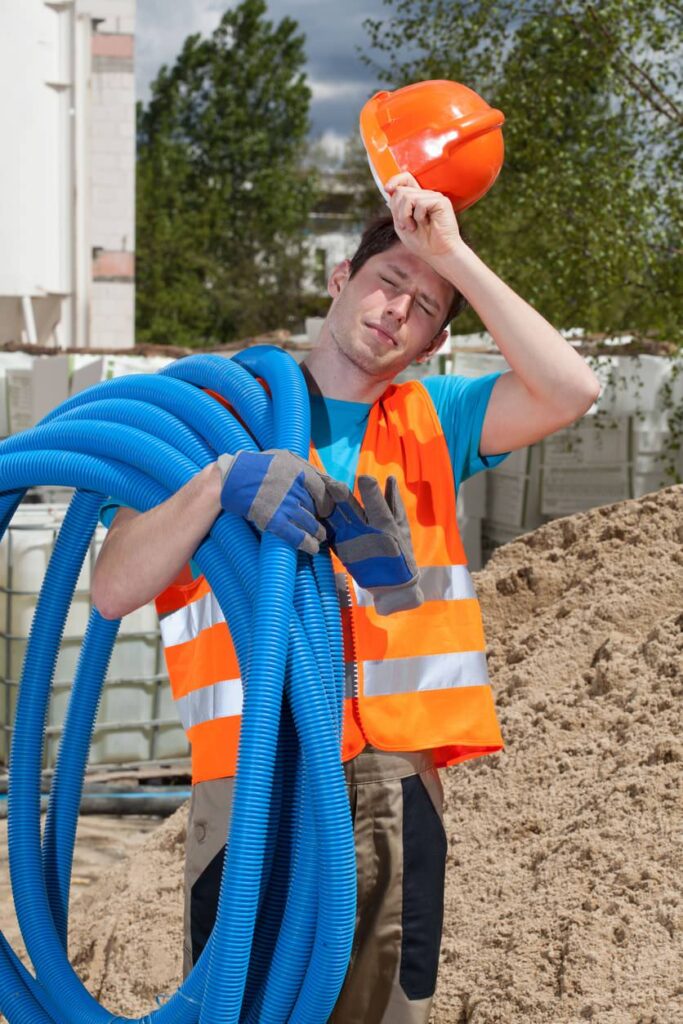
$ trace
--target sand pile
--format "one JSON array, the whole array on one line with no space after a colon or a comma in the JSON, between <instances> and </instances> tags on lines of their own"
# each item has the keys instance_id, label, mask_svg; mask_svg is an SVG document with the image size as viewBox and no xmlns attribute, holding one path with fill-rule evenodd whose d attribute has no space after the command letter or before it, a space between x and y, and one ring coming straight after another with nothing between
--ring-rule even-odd
<instances>
[{"instance_id":1,"label":"sand pile","mask_svg":"<svg viewBox=\"0 0 683 1024\"><path fill-rule=\"evenodd\" d=\"M506 742L504 754L469 763L444 773L449 857L446 919L434 1024L558 1024L594 1020L604 1024L668 1024L683 1020L683 835L681 708L683 693L683 487L555 521L499 550L476 580L487 625L491 671ZM141 1013L177 985L181 959L182 855L186 817L183 809L156 831L140 850L73 906L71 948L79 971L97 996L117 1012Z\"/></svg>"},{"instance_id":2,"label":"sand pile","mask_svg":"<svg viewBox=\"0 0 683 1024\"><path fill-rule=\"evenodd\" d=\"M93 886L74 901L69 926L69 950L71 962L90 992L107 1007L128 1016L138 1016L155 1007L158 999L173 994L182 977L183 866L187 818L187 804L158 827L132 855L101 878L97 886Z\"/></svg>"},{"instance_id":3,"label":"sand pile","mask_svg":"<svg viewBox=\"0 0 683 1024\"><path fill-rule=\"evenodd\" d=\"M683 663L683 487L554 522L497 551L477 581L486 616L492 673L507 752L446 773L450 851L448 903L436 1024L597 1021L603 1024L651 1024L683 1020L683 808L681 803Z\"/></svg>"}]
</instances>

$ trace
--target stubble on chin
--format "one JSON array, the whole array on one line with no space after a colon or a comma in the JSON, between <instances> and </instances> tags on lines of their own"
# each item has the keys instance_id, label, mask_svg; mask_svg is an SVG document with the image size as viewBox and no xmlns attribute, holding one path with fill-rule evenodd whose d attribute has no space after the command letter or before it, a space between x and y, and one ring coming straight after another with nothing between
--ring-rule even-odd
<instances>
[{"instance_id":1,"label":"stubble on chin","mask_svg":"<svg viewBox=\"0 0 683 1024\"><path fill-rule=\"evenodd\" d=\"M348 333L344 334L336 328L330 327L330 333L338 354L343 364L345 362L358 369L368 373L370 368L369 364L371 360L363 359L363 353L360 345L354 342L353 336Z\"/></svg>"},{"instance_id":2,"label":"stubble on chin","mask_svg":"<svg viewBox=\"0 0 683 1024\"><path fill-rule=\"evenodd\" d=\"M371 378L391 380L395 374L383 361L358 339L354 338L353 331L346 334L344 342L340 341L340 335L336 327L330 326L330 334L341 359ZM358 327L354 330L361 331L363 327Z\"/></svg>"}]
</instances>

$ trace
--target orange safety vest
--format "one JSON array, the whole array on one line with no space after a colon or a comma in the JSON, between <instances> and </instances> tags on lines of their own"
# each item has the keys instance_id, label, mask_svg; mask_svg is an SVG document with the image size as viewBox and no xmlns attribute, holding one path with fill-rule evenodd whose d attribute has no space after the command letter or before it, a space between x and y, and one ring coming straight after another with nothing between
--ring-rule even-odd
<instances>
[{"instance_id":1,"label":"orange safety vest","mask_svg":"<svg viewBox=\"0 0 683 1024\"><path fill-rule=\"evenodd\" d=\"M372 407L359 457L357 473L375 476L383 489L389 474L396 477L406 509L425 602L419 608L379 617L369 593L358 586L333 553L333 560L342 614L346 683L342 761L355 757L368 743L380 749L397 751L433 749L436 766L449 765L503 749L488 677L481 611L467 566L457 524L452 468L446 441L430 397L421 383L415 381L389 387ZM193 782L235 775L243 692L236 654L222 612L204 577L188 582L178 579L156 599L172 693L192 748ZM311 462L323 469L317 451L311 449Z\"/></svg>"}]
</instances>

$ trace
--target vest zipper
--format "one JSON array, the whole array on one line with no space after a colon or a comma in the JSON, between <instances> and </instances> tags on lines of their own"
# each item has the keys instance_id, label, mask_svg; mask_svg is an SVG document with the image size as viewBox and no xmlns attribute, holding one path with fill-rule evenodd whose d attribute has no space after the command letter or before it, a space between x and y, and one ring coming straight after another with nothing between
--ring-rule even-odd
<instances>
[{"instance_id":1,"label":"vest zipper","mask_svg":"<svg viewBox=\"0 0 683 1024\"><path fill-rule=\"evenodd\" d=\"M367 743L367 737L364 731L360 714L359 693L359 676L354 614L355 606L353 602L352 591L352 586L349 582L346 572L344 578L346 590L350 624L349 635L350 633L353 674L353 689L352 698L355 722Z\"/></svg>"}]
</instances>

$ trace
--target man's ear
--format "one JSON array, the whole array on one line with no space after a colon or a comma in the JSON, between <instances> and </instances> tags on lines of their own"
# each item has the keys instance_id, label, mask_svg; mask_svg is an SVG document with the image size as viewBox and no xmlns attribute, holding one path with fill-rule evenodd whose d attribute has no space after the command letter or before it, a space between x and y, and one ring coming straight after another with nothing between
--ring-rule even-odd
<instances>
[{"instance_id":1,"label":"man's ear","mask_svg":"<svg viewBox=\"0 0 683 1024\"><path fill-rule=\"evenodd\" d=\"M443 344L448 336L448 330L444 329L434 338L420 356L416 358L415 362L422 363L428 360Z\"/></svg>"},{"instance_id":2,"label":"man's ear","mask_svg":"<svg viewBox=\"0 0 683 1024\"><path fill-rule=\"evenodd\" d=\"M329 277L327 287L328 292L333 299L337 297L346 282L349 278L351 267L351 261L348 258L335 266Z\"/></svg>"}]
</instances>

